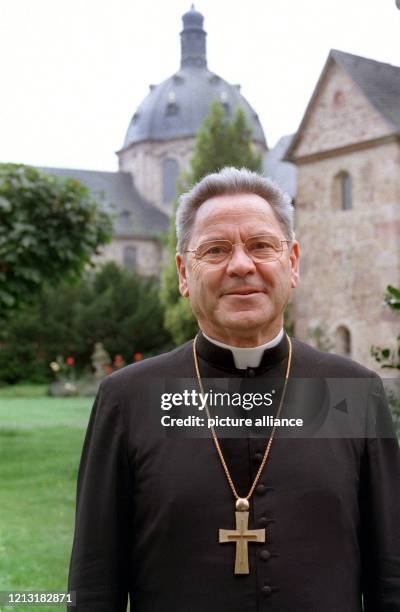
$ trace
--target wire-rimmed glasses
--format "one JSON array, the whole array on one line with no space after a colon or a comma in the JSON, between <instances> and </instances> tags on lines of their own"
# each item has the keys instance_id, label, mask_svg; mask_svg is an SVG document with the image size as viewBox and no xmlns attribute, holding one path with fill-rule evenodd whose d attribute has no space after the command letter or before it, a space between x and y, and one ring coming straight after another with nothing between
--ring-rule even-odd
<instances>
[{"instance_id":1,"label":"wire-rimmed glasses","mask_svg":"<svg viewBox=\"0 0 400 612\"><path fill-rule=\"evenodd\" d=\"M290 240L282 240L278 237L273 235L259 235L250 237L244 242L232 243L231 241L223 239L210 240L202 243L195 249L183 251L193 253L196 259L212 264L220 264L226 262L231 256L233 252L233 248L238 245L242 245L246 253L254 262L261 263L276 261L281 257L285 243L290 243Z\"/></svg>"}]
</instances>

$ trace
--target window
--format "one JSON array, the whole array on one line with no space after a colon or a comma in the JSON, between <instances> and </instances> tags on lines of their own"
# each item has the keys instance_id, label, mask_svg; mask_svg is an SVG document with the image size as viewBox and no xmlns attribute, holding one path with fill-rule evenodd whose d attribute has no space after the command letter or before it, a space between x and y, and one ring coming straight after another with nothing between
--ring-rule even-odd
<instances>
[{"instance_id":1,"label":"window","mask_svg":"<svg viewBox=\"0 0 400 612\"><path fill-rule=\"evenodd\" d=\"M351 335L349 330L346 326L342 325L336 329L335 336L335 352L340 355L345 356L351 356L352 349L351 344Z\"/></svg>"},{"instance_id":2,"label":"window","mask_svg":"<svg viewBox=\"0 0 400 612\"><path fill-rule=\"evenodd\" d=\"M123 255L123 264L125 268L131 272L137 272L137 248L134 246L128 246L124 248Z\"/></svg>"},{"instance_id":3,"label":"window","mask_svg":"<svg viewBox=\"0 0 400 612\"><path fill-rule=\"evenodd\" d=\"M179 167L178 163L175 159L169 158L163 159L163 202L171 202L175 198L176 194L176 183L178 178L179 172Z\"/></svg>"},{"instance_id":4,"label":"window","mask_svg":"<svg viewBox=\"0 0 400 612\"><path fill-rule=\"evenodd\" d=\"M340 171L334 178L333 191L333 205L336 210L349 210L353 208L352 197L352 179L348 172L344 171Z\"/></svg>"},{"instance_id":5,"label":"window","mask_svg":"<svg viewBox=\"0 0 400 612\"><path fill-rule=\"evenodd\" d=\"M125 225L130 222L130 219L131 213L129 210L125 209L121 211L119 215L121 222Z\"/></svg>"},{"instance_id":6,"label":"window","mask_svg":"<svg viewBox=\"0 0 400 612\"><path fill-rule=\"evenodd\" d=\"M337 106L343 105L345 99L343 91L340 90L336 90L334 96L334 104Z\"/></svg>"},{"instance_id":7,"label":"window","mask_svg":"<svg viewBox=\"0 0 400 612\"><path fill-rule=\"evenodd\" d=\"M166 108L165 112L167 116L177 115L178 111L178 106L176 100L176 96L174 91L170 91L168 95L168 99Z\"/></svg>"}]
</instances>

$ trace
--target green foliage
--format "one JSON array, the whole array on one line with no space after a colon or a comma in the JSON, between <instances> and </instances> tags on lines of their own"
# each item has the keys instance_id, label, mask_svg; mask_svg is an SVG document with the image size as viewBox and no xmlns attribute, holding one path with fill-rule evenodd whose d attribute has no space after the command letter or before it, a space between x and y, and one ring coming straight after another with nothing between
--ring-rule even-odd
<instances>
[{"instance_id":1,"label":"green foliage","mask_svg":"<svg viewBox=\"0 0 400 612\"><path fill-rule=\"evenodd\" d=\"M289 302L286 307L284 311L284 329L285 329L289 336L294 336L295 332L295 324L293 318L293 306L291 302Z\"/></svg>"},{"instance_id":2,"label":"green foliage","mask_svg":"<svg viewBox=\"0 0 400 612\"><path fill-rule=\"evenodd\" d=\"M211 111L197 135L194 153L191 162L191 167L189 172L181 176L177 192L182 193L190 188L207 174L221 170L225 166L245 167L254 171L261 171L261 155L253 152L251 140L251 130L247 125L244 113L239 107L232 121L229 120L223 107L218 101L211 106ZM180 296L175 261L176 245L175 212L172 216L168 237L168 262L163 270L161 288L161 300L165 307L165 327L170 333L175 343L180 344L192 338L197 332L197 323L191 310L188 301Z\"/></svg>"},{"instance_id":3,"label":"green foliage","mask_svg":"<svg viewBox=\"0 0 400 612\"><path fill-rule=\"evenodd\" d=\"M387 291L385 295L385 302L391 309L396 310L400 310L400 288L396 288L390 285L387 287Z\"/></svg>"},{"instance_id":4,"label":"green foliage","mask_svg":"<svg viewBox=\"0 0 400 612\"><path fill-rule=\"evenodd\" d=\"M400 335L398 335L396 339L396 347L384 347L386 348L378 347L373 345L370 349L371 354L380 365L383 368L396 369L400 369ZM400 310L400 288L396 288L391 285L387 286L384 298L384 303L390 307L391 309L396 311Z\"/></svg>"},{"instance_id":5,"label":"green foliage","mask_svg":"<svg viewBox=\"0 0 400 612\"><path fill-rule=\"evenodd\" d=\"M110 240L112 228L109 216L99 208L85 186L73 179L63 179L45 174L32 167L12 164L0 164L0 322L6 320L11 313L32 300L39 292L43 282L55 285L61 280L78 278L99 247Z\"/></svg>"},{"instance_id":6,"label":"green foliage","mask_svg":"<svg viewBox=\"0 0 400 612\"><path fill-rule=\"evenodd\" d=\"M0 381L13 383L23 380L45 382L51 379L49 364L59 355L64 357L73 356L79 374L90 365L95 342L102 342L112 358L120 354L127 363L132 363L135 351L148 356L170 347L170 337L163 327L163 309L160 303L158 282L153 279L144 279L119 268L114 262L110 262L97 272L90 271L75 285L63 283L56 288L45 286L33 304L10 319L0 350Z\"/></svg>"},{"instance_id":7,"label":"green foliage","mask_svg":"<svg viewBox=\"0 0 400 612\"><path fill-rule=\"evenodd\" d=\"M381 348L383 347L372 346L370 349L371 354L380 365L383 368L400 370L400 333L396 339L396 346ZM397 434L400 441L400 399L393 391L389 390L387 393L387 397L390 405ZM400 289L390 285L387 286L384 298L384 303L390 307L391 309L396 311L400 310Z\"/></svg>"},{"instance_id":8,"label":"green foliage","mask_svg":"<svg viewBox=\"0 0 400 612\"><path fill-rule=\"evenodd\" d=\"M198 331L198 327L197 322L193 314L188 300L179 297L179 300L166 309L164 320L164 324L176 344L178 345L183 343L194 337Z\"/></svg>"},{"instance_id":9,"label":"green foliage","mask_svg":"<svg viewBox=\"0 0 400 612\"><path fill-rule=\"evenodd\" d=\"M226 166L244 167L256 171L261 171L261 156L253 152L251 144L251 130L247 125L243 110L239 108L231 122L227 117L224 108L218 101L211 106L211 112L198 132L196 142L194 154L191 161L191 172L189 173L190 185L193 185L207 174L220 170Z\"/></svg>"},{"instance_id":10,"label":"green foliage","mask_svg":"<svg viewBox=\"0 0 400 612\"><path fill-rule=\"evenodd\" d=\"M331 352L334 346L329 337L324 329L319 326L308 329L309 337L314 340L315 345L317 349L326 352Z\"/></svg>"}]
</instances>

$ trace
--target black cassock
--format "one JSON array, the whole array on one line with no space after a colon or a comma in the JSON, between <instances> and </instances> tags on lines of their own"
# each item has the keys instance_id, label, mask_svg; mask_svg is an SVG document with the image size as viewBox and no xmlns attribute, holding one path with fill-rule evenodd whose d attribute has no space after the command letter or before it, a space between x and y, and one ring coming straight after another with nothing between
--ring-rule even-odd
<instances>
[{"instance_id":1,"label":"black cassock","mask_svg":"<svg viewBox=\"0 0 400 612\"><path fill-rule=\"evenodd\" d=\"M124 368L104 379L93 406L84 445L78 477L76 523L69 575L69 591L76 591L78 612L125 612L129 595L133 612L357 612L400 612L400 451L394 436L277 438L250 503L249 529L266 529L266 544L249 544L249 575L234 575L235 543L218 543L218 529L235 529L234 501L212 439L164 435L159 424L162 410L153 404L161 379L168 385L176 377L194 379L194 366L191 341L169 353ZM197 343L202 378L241 378L240 384L252 381L260 382L285 375L288 355L287 337L264 353L260 367L236 370L231 351L215 346L200 334ZM371 397L380 393L381 380L371 371L347 359L318 351L292 338L293 354L291 377L361 378L371 386ZM239 495L247 495L263 456L266 438L249 436L242 438L221 438L222 449ZM378 417L385 427L391 427L388 407L381 402ZM352 411L351 402L342 411L344 415Z\"/></svg>"}]
</instances>

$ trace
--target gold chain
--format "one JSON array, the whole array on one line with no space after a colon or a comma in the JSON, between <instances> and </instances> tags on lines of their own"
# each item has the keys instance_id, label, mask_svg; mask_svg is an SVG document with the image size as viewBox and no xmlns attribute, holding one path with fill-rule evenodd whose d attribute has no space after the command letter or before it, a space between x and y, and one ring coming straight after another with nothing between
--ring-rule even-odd
<instances>
[{"instance_id":1,"label":"gold chain","mask_svg":"<svg viewBox=\"0 0 400 612\"><path fill-rule=\"evenodd\" d=\"M236 490L233 481L226 463L213 425L210 428L216 449L231 489L236 500L241 499ZM263 459L256 475L253 483L247 495L244 499L248 501L251 497L257 484L267 460L275 433L276 426L274 423L264 454ZM279 418L281 412L286 391L287 384L290 374L292 354L292 345L289 336L286 336L288 341L289 352L284 386L275 419ZM196 372L198 382L203 398L205 395L201 379L197 355L196 346L197 334L193 341L193 353ZM206 402L205 406L208 417L209 420L211 418L208 406Z\"/></svg>"}]
</instances>

